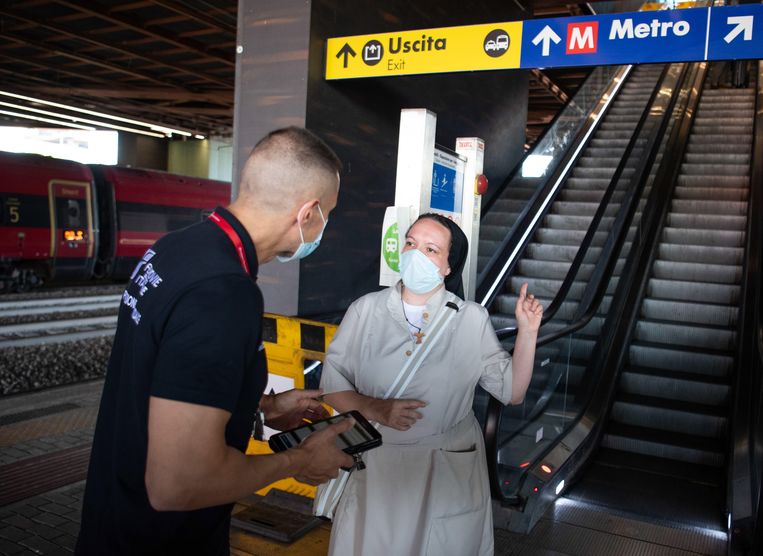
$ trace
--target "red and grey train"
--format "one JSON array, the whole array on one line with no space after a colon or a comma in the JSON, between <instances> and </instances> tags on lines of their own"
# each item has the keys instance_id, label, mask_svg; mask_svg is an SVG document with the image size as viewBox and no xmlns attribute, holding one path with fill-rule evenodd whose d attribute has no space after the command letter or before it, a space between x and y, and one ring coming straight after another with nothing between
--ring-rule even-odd
<instances>
[{"instance_id":1,"label":"red and grey train","mask_svg":"<svg viewBox=\"0 0 763 556\"><path fill-rule=\"evenodd\" d=\"M156 171L104 165L89 165L37 155L0 152L0 291L18 291L46 282L69 282L96 279L122 280L128 278L135 265L148 247L164 234L202 220L217 206L227 204L230 199L230 183L182 176Z\"/></svg>"}]
</instances>

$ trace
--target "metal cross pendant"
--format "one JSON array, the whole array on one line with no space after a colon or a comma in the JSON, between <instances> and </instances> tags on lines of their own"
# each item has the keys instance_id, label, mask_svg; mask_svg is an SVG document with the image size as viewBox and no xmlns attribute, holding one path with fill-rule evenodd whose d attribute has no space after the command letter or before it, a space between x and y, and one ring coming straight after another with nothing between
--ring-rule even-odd
<instances>
[{"instance_id":1,"label":"metal cross pendant","mask_svg":"<svg viewBox=\"0 0 763 556\"><path fill-rule=\"evenodd\" d=\"M419 331L413 334L416 338L416 344L420 344L422 343L422 339L425 335L425 333Z\"/></svg>"}]
</instances>

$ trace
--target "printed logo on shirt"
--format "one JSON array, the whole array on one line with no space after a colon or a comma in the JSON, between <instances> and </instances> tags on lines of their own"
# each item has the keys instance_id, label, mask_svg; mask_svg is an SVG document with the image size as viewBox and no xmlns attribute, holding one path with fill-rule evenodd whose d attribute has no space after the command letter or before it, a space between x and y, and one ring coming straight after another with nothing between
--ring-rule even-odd
<instances>
[{"instance_id":1,"label":"printed logo on shirt","mask_svg":"<svg viewBox=\"0 0 763 556\"><path fill-rule=\"evenodd\" d=\"M162 284L163 280L150 261L157 253L149 248L136 266L130 278L139 288L138 294L141 298L146 294L150 287L157 288ZM137 307L138 303L138 299L125 291L123 294L123 304L132 309L131 317L135 324L139 325L142 316Z\"/></svg>"}]
</instances>

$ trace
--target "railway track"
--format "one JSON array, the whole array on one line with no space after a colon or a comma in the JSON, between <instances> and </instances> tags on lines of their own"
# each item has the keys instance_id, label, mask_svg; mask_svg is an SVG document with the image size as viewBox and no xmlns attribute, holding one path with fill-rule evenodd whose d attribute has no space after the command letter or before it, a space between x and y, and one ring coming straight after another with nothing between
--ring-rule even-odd
<instances>
[{"instance_id":1,"label":"railway track","mask_svg":"<svg viewBox=\"0 0 763 556\"><path fill-rule=\"evenodd\" d=\"M116 328L118 307L122 296L115 294L76 297L33 299L14 301L0 301L0 322L22 318L25 322L0 325L0 348L35 346L52 343L63 343L86 339L113 335ZM97 312L98 316L87 316L91 312ZM103 311L110 312L114 314L103 315ZM74 314L75 318L67 318ZM27 322L30 318L34 322Z\"/></svg>"}]
</instances>

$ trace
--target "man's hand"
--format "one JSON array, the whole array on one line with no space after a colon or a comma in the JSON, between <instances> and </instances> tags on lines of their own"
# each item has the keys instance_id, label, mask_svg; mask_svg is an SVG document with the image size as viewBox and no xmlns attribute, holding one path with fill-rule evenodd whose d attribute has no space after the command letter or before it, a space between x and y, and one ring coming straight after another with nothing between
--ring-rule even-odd
<instances>
[{"instance_id":1,"label":"man's hand","mask_svg":"<svg viewBox=\"0 0 763 556\"><path fill-rule=\"evenodd\" d=\"M521 287L515 310L518 331L533 332L537 332L540 326L543 313L543 308L531 293L527 295L528 283L524 283Z\"/></svg>"},{"instance_id":2,"label":"man's hand","mask_svg":"<svg viewBox=\"0 0 763 556\"><path fill-rule=\"evenodd\" d=\"M308 436L299 446L286 452L291 452L301 460L300 468L294 476L298 481L312 485L316 485L337 477L340 467L352 467L354 461L352 457L336 447L336 436L350 429L354 424L354 419L345 419L340 422L329 426Z\"/></svg>"},{"instance_id":3,"label":"man's hand","mask_svg":"<svg viewBox=\"0 0 763 556\"><path fill-rule=\"evenodd\" d=\"M303 424L303 418L312 421L328 418L329 414L318 400L322 392L321 390L303 390L293 389L279 394L263 395L260 404L260 409L264 412L267 426L279 430L286 430L298 427Z\"/></svg>"},{"instance_id":4,"label":"man's hand","mask_svg":"<svg viewBox=\"0 0 763 556\"><path fill-rule=\"evenodd\" d=\"M427 406L425 401L411 399L376 399L369 403L369 418L391 428L403 431L409 430L423 415L415 409Z\"/></svg>"}]
</instances>

